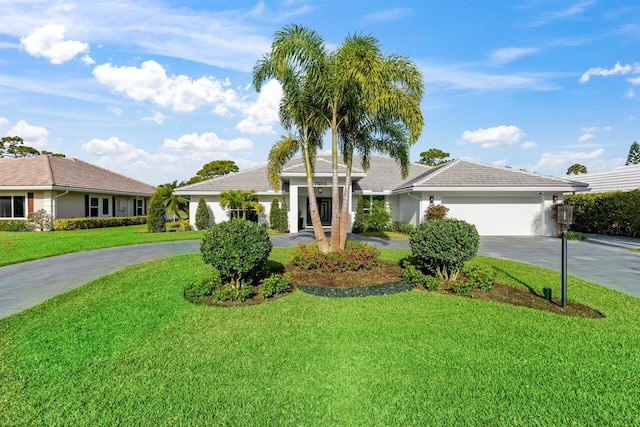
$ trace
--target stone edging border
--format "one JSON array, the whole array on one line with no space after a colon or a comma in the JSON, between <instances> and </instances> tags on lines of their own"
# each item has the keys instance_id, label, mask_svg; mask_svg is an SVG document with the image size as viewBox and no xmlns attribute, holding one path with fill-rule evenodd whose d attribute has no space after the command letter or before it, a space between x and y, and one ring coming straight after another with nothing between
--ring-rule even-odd
<instances>
[{"instance_id":1,"label":"stone edging border","mask_svg":"<svg viewBox=\"0 0 640 427\"><path fill-rule=\"evenodd\" d=\"M388 295L397 293L406 292L414 288L413 286L404 282L394 282L384 284L359 287L331 287L307 285L298 285L297 288L306 293L314 295L336 298L373 296Z\"/></svg>"}]
</instances>

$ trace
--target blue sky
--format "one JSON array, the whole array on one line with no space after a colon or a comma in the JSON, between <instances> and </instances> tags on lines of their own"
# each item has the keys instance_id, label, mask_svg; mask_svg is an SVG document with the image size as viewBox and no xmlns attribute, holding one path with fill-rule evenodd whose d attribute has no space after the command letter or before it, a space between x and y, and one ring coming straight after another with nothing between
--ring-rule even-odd
<instances>
[{"instance_id":1,"label":"blue sky","mask_svg":"<svg viewBox=\"0 0 640 427\"><path fill-rule=\"evenodd\" d=\"M239 1L1 0L0 27L0 135L20 135L29 145L78 158L153 184L190 178L208 160L232 159L243 169L263 164L270 148L283 132L276 117L280 91L277 83L268 83L259 95L251 86L253 65L269 48L274 32L292 22L317 31L331 48L339 45L347 34L362 33L377 36L384 52L408 55L422 70L426 90L422 103L425 125L421 137L412 150L412 159L417 161L420 152L433 147L450 152L451 156L563 177L571 163L585 164L590 172L607 171L624 164L631 143L640 137L640 5L633 1L576 0L450 1L329 1L323 0Z\"/></svg>"}]
</instances>

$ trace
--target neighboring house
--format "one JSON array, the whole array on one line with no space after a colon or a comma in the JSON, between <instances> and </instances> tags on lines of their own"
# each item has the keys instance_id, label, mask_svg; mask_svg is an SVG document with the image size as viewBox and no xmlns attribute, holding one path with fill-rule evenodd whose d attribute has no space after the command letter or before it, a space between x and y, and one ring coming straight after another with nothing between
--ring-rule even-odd
<instances>
[{"instance_id":1,"label":"neighboring house","mask_svg":"<svg viewBox=\"0 0 640 427\"><path fill-rule=\"evenodd\" d=\"M587 184L463 160L457 160L433 167L411 163L408 179L402 180L396 161L380 156L372 156L369 170L365 172L360 167L360 158L354 158L352 195L349 199L351 212L349 230L354 219L358 195L385 200L394 221L416 224L420 223L429 204L443 204L450 209L448 217L462 219L475 225L480 235L551 235L555 233L549 207L562 198L562 194L588 190ZM268 218L271 200L276 197L285 199L289 215L289 226L292 233L311 226L308 207L306 176L303 159L299 157L288 162L282 170L282 191L275 192L268 185L265 166L239 172L179 188L175 193L190 197L190 220L193 225L199 198L204 198L218 222L228 219L228 212L220 207L217 198L221 192L232 189L256 191L265 210L262 221ZM329 226L331 215L331 157L319 156L315 162L314 188L323 225ZM342 163L339 167L339 184L342 191L344 185L345 167Z\"/></svg>"},{"instance_id":2,"label":"neighboring house","mask_svg":"<svg viewBox=\"0 0 640 427\"><path fill-rule=\"evenodd\" d=\"M635 165L621 166L612 171L600 173L584 174L579 176L580 180L588 183L592 192L623 191L628 191L640 188L640 164Z\"/></svg>"},{"instance_id":3,"label":"neighboring house","mask_svg":"<svg viewBox=\"0 0 640 427\"><path fill-rule=\"evenodd\" d=\"M155 187L74 158L65 158L42 155L28 158L0 158L0 220L13 219L25 219L29 213L43 209L55 218L133 216L146 215L148 200L155 191Z\"/></svg>"}]
</instances>

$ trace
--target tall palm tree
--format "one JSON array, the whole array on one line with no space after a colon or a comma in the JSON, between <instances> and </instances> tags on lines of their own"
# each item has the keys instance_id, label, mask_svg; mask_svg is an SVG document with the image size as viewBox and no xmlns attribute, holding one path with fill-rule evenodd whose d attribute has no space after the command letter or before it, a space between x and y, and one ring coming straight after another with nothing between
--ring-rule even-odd
<instances>
[{"instance_id":1,"label":"tall palm tree","mask_svg":"<svg viewBox=\"0 0 640 427\"><path fill-rule=\"evenodd\" d=\"M183 182L179 183L176 179L172 182L163 184L158 187L162 198L163 204L168 214L176 216L182 219L188 218L188 208L189 200L183 196L175 194L175 189L185 184Z\"/></svg>"},{"instance_id":2,"label":"tall palm tree","mask_svg":"<svg viewBox=\"0 0 640 427\"><path fill-rule=\"evenodd\" d=\"M313 168L316 152L322 145L322 134L326 126L320 119L317 98L318 91L316 86L318 79L316 75L324 66L327 55L323 40L317 33L295 25L290 25L277 32L273 41L271 51L258 61L253 71L255 88L259 91L264 81L273 77L282 85L283 95L279 109L280 119L284 127L290 132L290 136L282 137L272 148L269 155L268 177L271 185L277 191L280 187L281 167L298 152L302 152L305 162L310 214L315 238L320 252L327 253L330 249L321 222L313 185Z\"/></svg>"},{"instance_id":3,"label":"tall palm tree","mask_svg":"<svg viewBox=\"0 0 640 427\"><path fill-rule=\"evenodd\" d=\"M342 248L346 239L347 224L340 224L346 221L346 214L339 215L338 160L338 137L341 130L350 127L345 125L347 120L358 120L357 114L369 116L373 123L380 121L388 126L394 122L408 131L408 144L414 144L419 137L424 123L420 107L420 102L424 90L421 73L416 65L406 57L396 55L384 56L380 49L378 40L371 36L354 35L347 37L342 45L331 55L325 80L319 85L322 89L323 112L331 130L332 140L332 238L332 247ZM343 153L343 158L351 158L349 153ZM363 141L362 137L353 141ZM392 154L395 149L386 151ZM343 192L347 196L347 187ZM399 156L401 151L395 151Z\"/></svg>"}]
</instances>

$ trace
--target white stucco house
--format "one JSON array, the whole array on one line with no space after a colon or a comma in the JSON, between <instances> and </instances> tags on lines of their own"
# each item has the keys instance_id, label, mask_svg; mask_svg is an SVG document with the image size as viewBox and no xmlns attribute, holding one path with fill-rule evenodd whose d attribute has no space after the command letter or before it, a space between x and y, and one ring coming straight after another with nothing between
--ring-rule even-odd
<instances>
[{"instance_id":1,"label":"white stucco house","mask_svg":"<svg viewBox=\"0 0 640 427\"><path fill-rule=\"evenodd\" d=\"M357 195L383 198L395 221L419 224L429 204L443 204L449 208L448 217L465 220L475 225L480 235L554 235L555 231L549 208L556 201L562 200L562 194L589 190L587 184L579 182L463 160L457 160L433 167L411 163L408 179L402 180L397 163L392 159L381 156L372 156L369 170L365 171L359 168L360 158L354 158L349 231L355 215ZM265 209L262 220L267 219L273 197L284 198L287 206L290 232L295 233L310 227L305 169L303 159L298 157L288 162L283 169L281 190L276 192L268 185L265 165L179 188L175 193L190 197L190 221L194 225L197 203L203 197L218 223L225 220L230 216L218 203L217 196L225 190L254 190ZM315 163L314 188L323 225L330 225L331 211L331 156L318 156ZM345 167L342 163L339 168L339 183L341 190L344 185Z\"/></svg>"},{"instance_id":2,"label":"white stucco house","mask_svg":"<svg viewBox=\"0 0 640 427\"><path fill-rule=\"evenodd\" d=\"M148 202L155 189L155 187L74 158L66 158L44 155L34 157L22 158L0 158L0 220L25 220L28 214L43 209L55 219L64 218L130 216L146 215Z\"/></svg>"}]
</instances>

